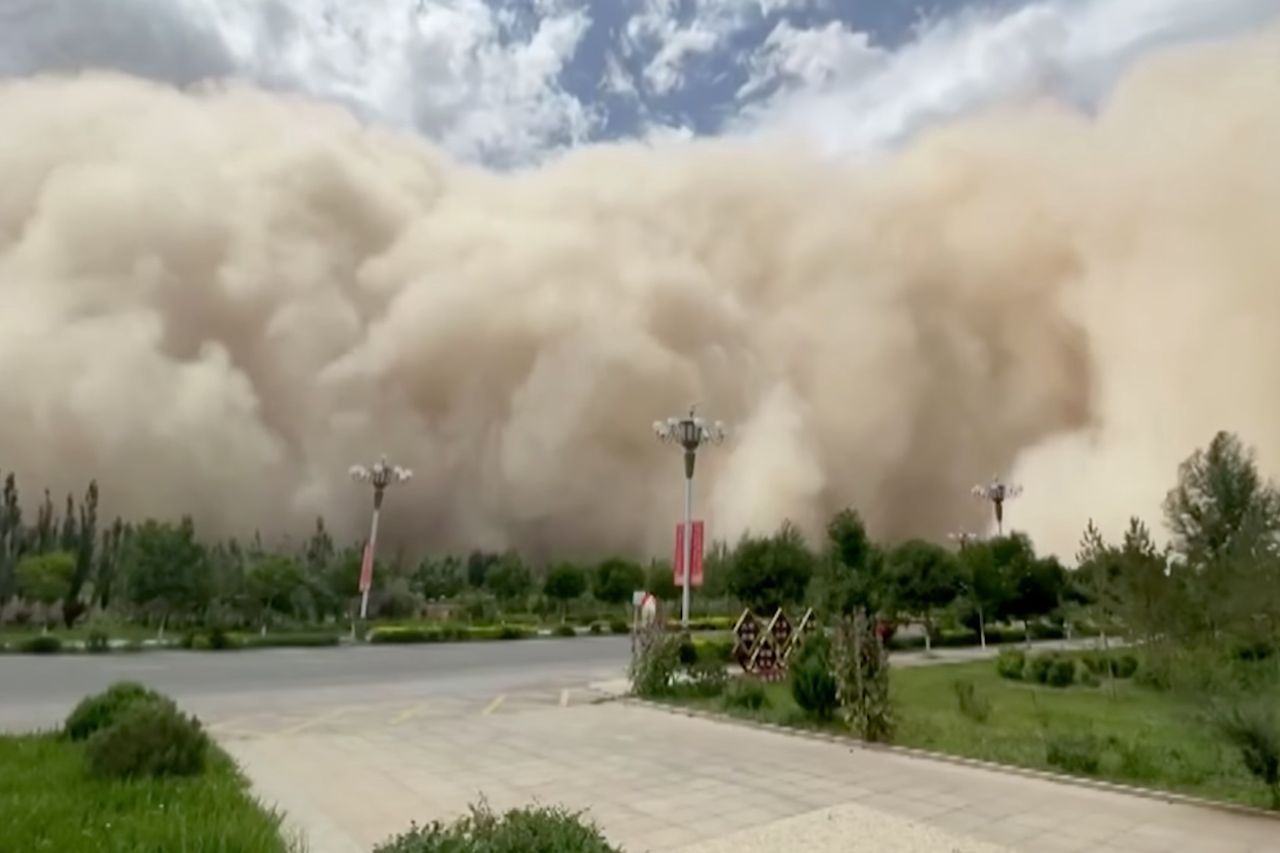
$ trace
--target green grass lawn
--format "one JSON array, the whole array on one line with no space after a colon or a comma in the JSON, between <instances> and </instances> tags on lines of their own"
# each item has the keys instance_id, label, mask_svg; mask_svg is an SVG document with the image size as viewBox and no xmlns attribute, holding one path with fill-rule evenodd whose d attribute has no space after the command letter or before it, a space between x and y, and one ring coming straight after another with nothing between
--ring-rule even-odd
<instances>
[{"instance_id":1,"label":"green grass lawn","mask_svg":"<svg viewBox=\"0 0 1280 853\"><path fill-rule=\"evenodd\" d=\"M281 853L302 848L282 840L279 818L265 810L249 796L244 781L228 757L216 750L207 773L197 778L105 782L87 776L82 745L45 734L0 737L0 853L143 853Z\"/></svg>"},{"instance_id":2,"label":"green grass lawn","mask_svg":"<svg viewBox=\"0 0 1280 853\"><path fill-rule=\"evenodd\" d=\"M1049 747L1064 738L1092 740L1099 763L1096 772L1073 774L1266 808L1270 801L1266 788L1247 772L1237 751L1218 738L1211 727L1198 720L1195 710L1167 693L1155 691L1124 681L1117 681L1114 697L1107 687L1054 688L1003 679L996 675L994 661L894 670L891 685L898 725L894 744L1026 768L1073 773L1048 761ZM757 711L726 708L719 699L679 699L679 703L787 725L815 728L794 702L788 684L767 685L768 707ZM970 681L991 707L985 723L961 714L953 685L958 680ZM847 733L840 723L832 723L822 728Z\"/></svg>"}]
</instances>

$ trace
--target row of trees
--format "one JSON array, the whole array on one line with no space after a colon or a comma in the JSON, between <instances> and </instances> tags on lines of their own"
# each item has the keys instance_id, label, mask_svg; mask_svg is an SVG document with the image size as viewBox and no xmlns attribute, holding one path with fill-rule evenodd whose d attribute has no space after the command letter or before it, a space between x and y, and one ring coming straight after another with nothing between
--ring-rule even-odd
<instances>
[{"instance_id":1,"label":"row of trees","mask_svg":"<svg viewBox=\"0 0 1280 853\"><path fill-rule=\"evenodd\" d=\"M1280 496L1259 476L1252 455L1235 436L1223 433L1184 463L1164 508L1174 541L1165 549L1157 548L1146 526L1135 518L1119 544L1108 544L1090 523L1073 571L1051 556L1039 556L1022 533L971 543L957 551L920 539L890 544L874 542L854 509L834 516L817 550L789 523L773 534L743 537L734 547L718 541L707 550L700 601L734 599L761 612L808 601L829 617L860 612L890 622L916 618L931 632L944 610L984 636L989 622L1087 616L1100 625L1122 625L1142 640L1153 640L1176 628L1180 635L1274 638L1280 621L1280 564L1276 544L1280 523ZM337 546L320 518L301 548L266 548L260 540L203 542L190 519L129 524L119 519L99 530L97 483L90 483L78 504L71 495L59 515L47 491L32 523L25 523L14 476L7 476L0 499L0 606L16 595L73 625L91 607L164 624L173 620L266 625L277 618L310 621L347 618L357 593L360 546ZM473 619L532 609L560 616L585 596L604 606L621 605L642 587L669 601L677 596L669 562L610 559L592 566L565 562L533 567L517 553L474 552L466 556L428 557L414 563L397 554L375 567L374 614L402 618L420 612L427 601L449 600L462 605Z\"/></svg>"}]
</instances>

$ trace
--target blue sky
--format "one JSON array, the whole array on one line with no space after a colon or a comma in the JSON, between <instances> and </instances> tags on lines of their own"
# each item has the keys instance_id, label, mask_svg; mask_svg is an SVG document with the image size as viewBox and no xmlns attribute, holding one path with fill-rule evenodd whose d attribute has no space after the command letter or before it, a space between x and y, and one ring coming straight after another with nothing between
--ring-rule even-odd
<instances>
[{"instance_id":1,"label":"blue sky","mask_svg":"<svg viewBox=\"0 0 1280 853\"><path fill-rule=\"evenodd\" d=\"M338 102L373 121L415 129L461 158L500 167L532 164L567 147L603 140L679 135L739 134L778 129L808 134L838 151L892 144L924 126L990 102L1050 94L1086 108L1099 101L1132 59L1170 44L1236 34L1280 18L1280 0L719 0L299 0L0 0L0 76L103 67L184 86L213 79L235 78Z\"/></svg>"}]
</instances>

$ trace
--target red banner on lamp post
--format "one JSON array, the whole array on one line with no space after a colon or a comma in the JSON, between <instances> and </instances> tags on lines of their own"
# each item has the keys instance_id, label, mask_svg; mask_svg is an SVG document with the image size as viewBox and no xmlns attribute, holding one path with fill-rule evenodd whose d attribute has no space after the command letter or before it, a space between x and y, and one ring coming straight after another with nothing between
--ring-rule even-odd
<instances>
[{"instance_id":1,"label":"red banner on lamp post","mask_svg":"<svg viewBox=\"0 0 1280 853\"><path fill-rule=\"evenodd\" d=\"M691 581L693 587L701 587L703 583L703 562L704 522L694 520L692 532ZM684 556L685 552L684 533L685 524L678 524L676 530L676 537L675 558L673 564L673 575L676 587L681 589L684 585Z\"/></svg>"},{"instance_id":2,"label":"red banner on lamp post","mask_svg":"<svg viewBox=\"0 0 1280 853\"><path fill-rule=\"evenodd\" d=\"M358 590L362 595L371 588L373 568L373 557L371 543L366 543L363 550L361 569Z\"/></svg>"}]
</instances>

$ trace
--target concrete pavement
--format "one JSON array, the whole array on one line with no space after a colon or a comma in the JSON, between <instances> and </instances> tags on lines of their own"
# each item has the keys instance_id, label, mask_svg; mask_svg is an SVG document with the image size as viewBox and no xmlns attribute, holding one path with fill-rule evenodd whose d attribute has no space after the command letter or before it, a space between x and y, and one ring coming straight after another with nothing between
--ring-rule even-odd
<instances>
[{"instance_id":1,"label":"concrete pavement","mask_svg":"<svg viewBox=\"0 0 1280 853\"><path fill-rule=\"evenodd\" d=\"M286 729L240 727L219 733L225 746L244 766L264 800L282 807L308 836L314 853L356 853L416 822L454 817L484 796L496 810L537 802L587 810L613 842L632 852L687 850L691 853L793 849L821 851L1063 851L1253 853L1280 851L1280 821L1108 792L686 716L629 703L579 704L514 707L434 708L398 722L394 714L333 714Z\"/></svg>"}]
</instances>

